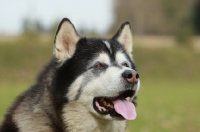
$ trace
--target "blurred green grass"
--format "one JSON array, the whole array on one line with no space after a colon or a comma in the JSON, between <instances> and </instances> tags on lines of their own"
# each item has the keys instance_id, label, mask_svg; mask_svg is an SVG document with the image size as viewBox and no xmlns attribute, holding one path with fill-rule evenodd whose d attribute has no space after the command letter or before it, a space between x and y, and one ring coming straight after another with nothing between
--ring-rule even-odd
<instances>
[{"instance_id":1,"label":"blurred green grass","mask_svg":"<svg viewBox=\"0 0 200 132\"><path fill-rule=\"evenodd\" d=\"M6 110L10 109L9 108L12 104L17 96L21 94L26 88L27 90L27 86L29 85L21 84L3 84L5 85L0 85L0 122L1 122L3 118L6 113Z\"/></svg>"},{"instance_id":2,"label":"blurred green grass","mask_svg":"<svg viewBox=\"0 0 200 132\"><path fill-rule=\"evenodd\" d=\"M199 88L200 84L199 80L200 76L200 53L196 52L190 48L172 47L174 48L150 48L140 47L137 43L134 49L134 59L136 63L138 71L139 71L141 80L141 89L138 96L138 104L137 111L138 115L136 120L128 122L128 132L136 131L143 132L175 132L179 131L186 132L195 132L200 131L200 122L199 118L200 104L200 95L199 97L200 90ZM34 40L33 38L30 39L21 39L14 41L8 41L4 42L0 41L0 73L1 71L0 80L0 122L1 122L6 111L10 107L16 96L33 84L38 73L46 63L50 60L52 53L53 41L49 40L44 42L38 39Z\"/></svg>"},{"instance_id":3,"label":"blurred green grass","mask_svg":"<svg viewBox=\"0 0 200 132\"><path fill-rule=\"evenodd\" d=\"M138 99L137 116L136 120L129 122L128 127L130 132L134 131L139 132L196 132L200 130L200 122L199 118L200 116L199 110L200 112L200 96L199 98L200 88L199 90L200 82L183 82L179 80L169 81L162 80L151 82L147 81L142 83L142 87L139 94Z\"/></svg>"}]
</instances>

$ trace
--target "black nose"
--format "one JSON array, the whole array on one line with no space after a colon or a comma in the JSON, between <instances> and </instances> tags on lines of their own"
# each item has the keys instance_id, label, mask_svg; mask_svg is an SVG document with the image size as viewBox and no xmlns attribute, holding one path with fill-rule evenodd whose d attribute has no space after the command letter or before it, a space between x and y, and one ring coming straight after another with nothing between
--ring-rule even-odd
<instances>
[{"instance_id":1,"label":"black nose","mask_svg":"<svg viewBox=\"0 0 200 132\"><path fill-rule=\"evenodd\" d=\"M127 70L122 73L122 77L126 79L129 83L137 83L138 81L139 75L136 71L132 70Z\"/></svg>"}]
</instances>

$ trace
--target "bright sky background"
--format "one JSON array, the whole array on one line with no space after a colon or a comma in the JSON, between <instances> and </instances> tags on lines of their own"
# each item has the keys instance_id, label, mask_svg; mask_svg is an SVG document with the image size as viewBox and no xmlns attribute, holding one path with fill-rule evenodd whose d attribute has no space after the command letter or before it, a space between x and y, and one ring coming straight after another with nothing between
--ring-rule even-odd
<instances>
[{"instance_id":1,"label":"bright sky background","mask_svg":"<svg viewBox=\"0 0 200 132\"><path fill-rule=\"evenodd\" d=\"M20 33L22 28L22 22L24 18L28 17L34 20L35 19L39 20L42 24L48 27L54 22L58 20L59 21L64 17L66 17L70 19L77 29L81 27L81 26L87 29L95 29L97 32L102 33L106 32L111 25L113 21L114 16L112 11L113 9L113 0L56 0L58 1L52 0L0 0L0 34L4 34L11 35Z\"/></svg>"}]
</instances>

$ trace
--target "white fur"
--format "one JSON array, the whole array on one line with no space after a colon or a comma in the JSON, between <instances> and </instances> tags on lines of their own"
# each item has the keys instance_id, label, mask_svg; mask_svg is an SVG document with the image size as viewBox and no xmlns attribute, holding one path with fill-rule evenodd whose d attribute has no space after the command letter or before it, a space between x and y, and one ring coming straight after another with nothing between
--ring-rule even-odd
<instances>
[{"instance_id":1,"label":"white fur","mask_svg":"<svg viewBox=\"0 0 200 132\"><path fill-rule=\"evenodd\" d=\"M140 79L138 79L138 82L136 88L134 86L134 90L136 90L136 96L137 94L140 89Z\"/></svg>"},{"instance_id":2,"label":"white fur","mask_svg":"<svg viewBox=\"0 0 200 132\"><path fill-rule=\"evenodd\" d=\"M84 77L82 76L84 75L80 76L73 82L73 84L69 87L70 91L68 92L66 97L67 97L69 101L71 101L75 99L80 87L83 82Z\"/></svg>"},{"instance_id":3,"label":"white fur","mask_svg":"<svg viewBox=\"0 0 200 132\"><path fill-rule=\"evenodd\" d=\"M119 65L121 65L126 62L130 68L131 65L127 58L126 57L123 53L119 51L119 52L116 53L116 57L115 57L117 62L118 62Z\"/></svg>"},{"instance_id":4,"label":"white fur","mask_svg":"<svg viewBox=\"0 0 200 132\"><path fill-rule=\"evenodd\" d=\"M112 55L112 50L110 46L110 43L107 41L103 41L109 50Z\"/></svg>"},{"instance_id":5,"label":"white fur","mask_svg":"<svg viewBox=\"0 0 200 132\"><path fill-rule=\"evenodd\" d=\"M98 57L99 58L94 59L97 61L102 62L108 65L111 65L110 59L106 53L100 53Z\"/></svg>"}]
</instances>

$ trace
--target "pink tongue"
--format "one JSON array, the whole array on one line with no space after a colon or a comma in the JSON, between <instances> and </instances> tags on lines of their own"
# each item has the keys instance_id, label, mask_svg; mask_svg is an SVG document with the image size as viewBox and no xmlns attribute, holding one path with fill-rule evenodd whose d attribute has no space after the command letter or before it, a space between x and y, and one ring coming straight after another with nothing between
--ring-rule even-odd
<instances>
[{"instance_id":1,"label":"pink tongue","mask_svg":"<svg viewBox=\"0 0 200 132\"><path fill-rule=\"evenodd\" d=\"M122 115L126 120L134 120L136 117L137 116L134 104L130 102L125 99L121 100L119 99L114 101L113 100L115 110L118 114Z\"/></svg>"}]
</instances>

